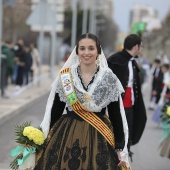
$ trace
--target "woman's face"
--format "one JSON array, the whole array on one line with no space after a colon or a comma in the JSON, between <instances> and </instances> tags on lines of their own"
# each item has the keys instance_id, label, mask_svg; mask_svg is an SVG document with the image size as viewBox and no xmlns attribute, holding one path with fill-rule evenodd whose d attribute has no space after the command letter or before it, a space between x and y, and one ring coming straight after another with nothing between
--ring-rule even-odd
<instances>
[{"instance_id":1,"label":"woman's face","mask_svg":"<svg viewBox=\"0 0 170 170\"><path fill-rule=\"evenodd\" d=\"M83 39L79 41L78 54L80 61L81 59L81 64L89 65L94 64L98 55L96 44L97 43L93 40L88 38L84 38L86 39Z\"/></svg>"}]
</instances>

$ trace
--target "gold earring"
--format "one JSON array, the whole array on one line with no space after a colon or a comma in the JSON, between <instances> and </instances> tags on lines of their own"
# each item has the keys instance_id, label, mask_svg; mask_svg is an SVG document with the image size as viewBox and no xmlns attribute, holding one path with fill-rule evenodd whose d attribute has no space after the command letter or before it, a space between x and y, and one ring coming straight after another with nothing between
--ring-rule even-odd
<instances>
[{"instance_id":1,"label":"gold earring","mask_svg":"<svg viewBox=\"0 0 170 170\"><path fill-rule=\"evenodd\" d=\"M100 61L98 56L95 62L97 66L98 65L99 67Z\"/></svg>"}]
</instances>

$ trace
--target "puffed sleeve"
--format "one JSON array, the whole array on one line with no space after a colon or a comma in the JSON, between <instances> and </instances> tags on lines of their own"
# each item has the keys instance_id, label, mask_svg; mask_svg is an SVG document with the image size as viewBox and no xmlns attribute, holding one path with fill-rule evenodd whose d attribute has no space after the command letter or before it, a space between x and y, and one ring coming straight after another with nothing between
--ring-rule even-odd
<instances>
[{"instance_id":1,"label":"puffed sleeve","mask_svg":"<svg viewBox=\"0 0 170 170\"><path fill-rule=\"evenodd\" d=\"M55 123L61 116L62 115L65 108L65 102L60 101L60 99L58 93L56 93L55 96L51 111L51 119L50 128L52 128L52 127Z\"/></svg>"},{"instance_id":2,"label":"puffed sleeve","mask_svg":"<svg viewBox=\"0 0 170 170\"><path fill-rule=\"evenodd\" d=\"M114 132L115 140L115 149L122 149L124 148L125 140L123 128L123 124L121 114L120 112L119 101L114 101L116 102L111 102L108 106L108 112L110 120L112 123L113 128Z\"/></svg>"}]
</instances>

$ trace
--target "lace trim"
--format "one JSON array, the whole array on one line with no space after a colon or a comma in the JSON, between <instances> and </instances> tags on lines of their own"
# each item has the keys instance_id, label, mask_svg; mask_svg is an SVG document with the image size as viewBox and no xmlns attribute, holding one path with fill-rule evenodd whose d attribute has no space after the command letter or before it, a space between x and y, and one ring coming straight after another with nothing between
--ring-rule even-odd
<instances>
[{"instance_id":1,"label":"lace trim","mask_svg":"<svg viewBox=\"0 0 170 170\"><path fill-rule=\"evenodd\" d=\"M87 91L83 88L83 85L77 71L77 68L73 67L71 69L72 77L74 77L73 80L74 86L77 96L79 100L83 105L85 107L89 110L93 112L99 112L104 108L111 102L118 101L119 96L122 92L123 90L124 89L120 87L119 81L115 75L108 69L105 71L101 69L94 75L93 82L90 84L89 85ZM68 107L68 111L72 111L72 109L69 105L63 91L59 80L57 83L57 86L56 93L58 93L61 101L66 103L66 107ZM84 94L86 94L91 97L90 98L89 100L85 100L84 98Z\"/></svg>"},{"instance_id":2,"label":"lace trim","mask_svg":"<svg viewBox=\"0 0 170 170\"><path fill-rule=\"evenodd\" d=\"M92 77L88 84L86 85L84 81L83 80L82 75L81 77L80 64L77 68L77 72L83 86L86 91L87 91L90 84L93 83L94 78L95 78L97 73L99 70L99 66L97 66L93 76Z\"/></svg>"}]
</instances>

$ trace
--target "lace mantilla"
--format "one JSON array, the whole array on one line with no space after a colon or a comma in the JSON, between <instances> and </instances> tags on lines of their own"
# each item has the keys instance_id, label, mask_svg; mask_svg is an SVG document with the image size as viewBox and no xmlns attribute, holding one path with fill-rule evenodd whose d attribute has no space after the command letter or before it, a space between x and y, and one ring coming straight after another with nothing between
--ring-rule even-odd
<instances>
[{"instance_id":1,"label":"lace mantilla","mask_svg":"<svg viewBox=\"0 0 170 170\"><path fill-rule=\"evenodd\" d=\"M99 70L95 76L92 84L90 84L87 91L84 90L82 83L78 75L76 67L71 67L71 73L73 78L73 82L76 94L77 94L78 99L82 104L85 108L92 112L99 112L104 108L111 102L118 101L119 96L123 91L123 89L119 81L116 76L112 73L110 69L105 70L99 69ZM56 93L58 93L59 94L60 100L66 103L66 108L67 106L69 110L72 111L72 109L69 105L63 91L60 81L57 82L57 86Z\"/></svg>"}]
</instances>

